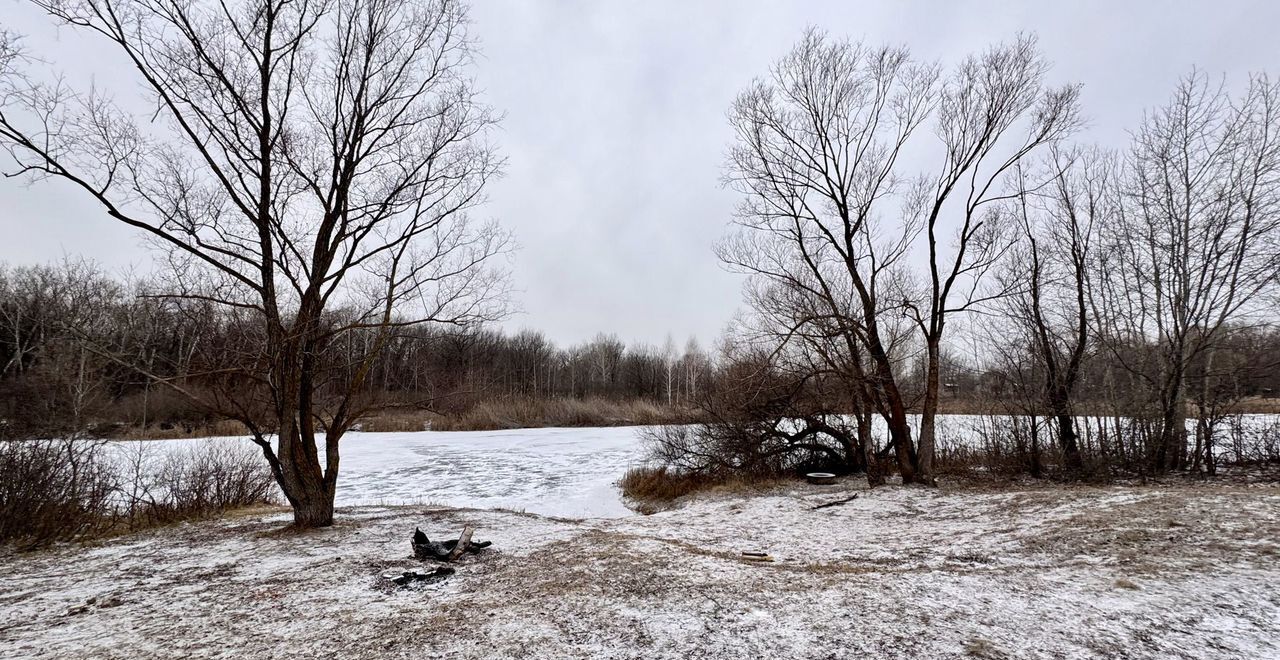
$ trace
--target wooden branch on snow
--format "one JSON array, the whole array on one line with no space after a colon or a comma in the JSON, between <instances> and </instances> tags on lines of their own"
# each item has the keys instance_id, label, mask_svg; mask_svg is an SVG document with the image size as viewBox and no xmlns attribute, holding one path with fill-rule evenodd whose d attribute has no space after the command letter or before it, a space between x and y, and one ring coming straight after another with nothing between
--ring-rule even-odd
<instances>
[{"instance_id":1,"label":"wooden branch on snow","mask_svg":"<svg viewBox=\"0 0 1280 660\"><path fill-rule=\"evenodd\" d=\"M421 573L414 571L408 571L403 573L399 576L389 578L391 581L400 586L406 586L415 582L435 582L446 578L454 574L454 569L450 567L438 567L427 573Z\"/></svg>"},{"instance_id":2,"label":"wooden branch on snow","mask_svg":"<svg viewBox=\"0 0 1280 660\"><path fill-rule=\"evenodd\" d=\"M825 503L812 507L811 510L817 510L840 505L856 500L859 494L856 493L850 497L830 502Z\"/></svg>"}]
</instances>

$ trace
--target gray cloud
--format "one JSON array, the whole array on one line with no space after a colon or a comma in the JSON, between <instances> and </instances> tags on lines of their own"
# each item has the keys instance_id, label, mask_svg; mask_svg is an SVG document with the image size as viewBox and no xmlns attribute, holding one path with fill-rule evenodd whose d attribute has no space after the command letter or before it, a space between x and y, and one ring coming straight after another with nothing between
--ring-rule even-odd
<instances>
[{"instance_id":1,"label":"gray cloud","mask_svg":"<svg viewBox=\"0 0 1280 660\"><path fill-rule=\"evenodd\" d=\"M1147 108L1165 100L1177 78L1194 65L1241 83L1247 72L1276 66L1280 52L1272 32L1280 22L1280 4L1269 2L951 2L634 2L475 0L474 30L484 50L476 71L488 100L507 114L494 138L509 161L505 177L493 185L485 211L515 231L522 248L512 264L522 313L507 325L541 329L558 342L578 341L601 331L659 344L667 333L712 341L740 304L740 278L722 270L710 251L731 215L736 196L718 185L730 133L724 116L734 94L784 52L807 25L818 25L837 35L910 45L918 56L947 62L1023 30L1037 33L1046 56L1054 63L1053 82L1084 82L1084 106L1092 126L1083 138L1116 146ZM111 267L146 266L149 258L136 235L63 186L26 187L0 181L0 259L20 263L49 261L70 253L92 256ZM110 53L74 32L56 32L26 3L3 3L6 26L29 35L28 48L78 76L92 76L98 85L126 97L136 89L128 76L109 66Z\"/></svg>"}]
</instances>

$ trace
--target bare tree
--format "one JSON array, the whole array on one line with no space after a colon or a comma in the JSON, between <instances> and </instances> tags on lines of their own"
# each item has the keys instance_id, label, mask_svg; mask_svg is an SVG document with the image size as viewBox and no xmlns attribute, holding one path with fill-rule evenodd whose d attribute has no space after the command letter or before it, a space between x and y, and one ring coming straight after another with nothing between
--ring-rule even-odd
<instances>
[{"instance_id":1,"label":"bare tree","mask_svg":"<svg viewBox=\"0 0 1280 660\"><path fill-rule=\"evenodd\" d=\"M668 332L661 349L661 356L663 369L665 396L666 394L666 405L671 406L674 401L673 395L676 379L676 373L678 354L673 337Z\"/></svg>"},{"instance_id":2,"label":"bare tree","mask_svg":"<svg viewBox=\"0 0 1280 660\"><path fill-rule=\"evenodd\" d=\"M924 203L908 212L922 213L928 252L928 277L923 310L912 302L907 308L920 329L925 347L927 369L920 421L919 464L921 479L932 484L936 413L938 409L942 342L950 317L1007 292L979 293L984 276L997 264L1017 238L1008 230L999 203L1010 198L1000 181L1039 150L1059 142L1078 127L1078 85L1046 90L1043 79L1048 66L1038 52L1033 37L1021 36L1013 43L1000 45L965 60L942 88L935 130L946 151L942 167L935 178L922 182L919 201ZM956 220L953 249L949 255L939 249L940 235L949 216Z\"/></svg>"},{"instance_id":3,"label":"bare tree","mask_svg":"<svg viewBox=\"0 0 1280 660\"><path fill-rule=\"evenodd\" d=\"M750 302L767 316L778 310L774 302L790 299L789 309L811 309L800 318L781 319L782 339L819 321L836 328L843 354L851 359L864 344L869 373L865 373L885 418L904 481L913 482L916 470L905 398L894 375L895 363L886 334L885 301L883 293L919 227L911 223L882 234L873 213L878 200L902 191L904 184L894 171L904 146L933 110L938 68L914 63L904 49L876 48L831 39L811 29L789 54L775 65L769 78L756 81L735 100L729 117L736 134L726 178L744 197L736 219L740 231L719 247L719 258L756 280ZM857 367L850 361L846 373L856 373Z\"/></svg>"},{"instance_id":4,"label":"bare tree","mask_svg":"<svg viewBox=\"0 0 1280 660\"><path fill-rule=\"evenodd\" d=\"M1098 231L1106 224L1113 221L1116 166L1112 155L1099 149L1054 149L1042 165L1046 173L1035 177L1046 182L1037 189L1028 189L1029 177L1021 167L1018 171L1019 192L1015 205L1023 235L1021 244L999 278L1001 288L1017 292L999 302L1006 316L1012 318L1016 329L1013 335L1032 347L1042 381L1038 397L1054 420L1065 467L1077 473L1082 467L1073 401L1084 360L1092 345L1089 301Z\"/></svg>"},{"instance_id":5,"label":"bare tree","mask_svg":"<svg viewBox=\"0 0 1280 660\"><path fill-rule=\"evenodd\" d=\"M109 216L139 229L167 251L171 278L154 296L210 303L234 312L223 320L237 329L237 340L206 356L203 377L221 386L213 397L200 394L169 378L163 382L246 424L293 508L296 525L331 525L342 435L377 401L362 395L372 361L399 328L430 322L470 325L498 314L505 282L491 260L507 249L507 237L494 224L477 224L468 218L500 164L485 140L495 115L477 99L467 72L471 49L464 6L453 0L250 0L210 4L160 0L35 0L52 19L115 46L155 106L141 117L92 90L84 92L24 72L20 55L0 55L0 143L11 160L7 175L64 180L99 202ZM329 365L328 348L348 333L369 333L366 345L345 364Z\"/></svg>"},{"instance_id":6,"label":"bare tree","mask_svg":"<svg viewBox=\"0 0 1280 660\"><path fill-rule=\"evenodd\" d=\"M1142 381L1154 396L1158 413L1156 436L1147 449L1147 464L1159 471L1181 468L1186 464L1186 382L1191 364L1262 312L1263 293L1276 284L1280 262L1280 85L1264 76L1252 77L1242 95L1233 100L1201 71L1184 77L1167 105L1147 114L1125 162L1119 221L1109 226L1095 300L1112 358ZM1154 360L1141 360L1125 348L1146 341L1155 347Z\"/></svg>"},{"instance_id":7,"label":"bare tree","mask_svg":"<svg viewBox=\"0 0 1280 660\"><path fill-rule=\"evenodd\" d=\"M1045 68L1032 39L1024 37L967 59L944 80L937 65L913 63L905 48L875 48L831 39L811 29L765 80L757 80L735 100L730 119L737 136L726 179L745 196L736 220L740 231L720 248L721 259L753 277L759 288L751 299L755 310L774 315L778 301L787 299L786 310L804 312L779 321L784 341L810 330L841 342L842 370L857 384L852 409L873 408L885 419L903 482L933 482L934 420L938 405L941 343L949 318L979 302L978 283L1009 246L994 203L1008 198L1000 182L1016 165L1038 149L1059 140L1076 125L1076 87L1046 90L1042 84ZM926 378L918 452L906 416L908 401L897 375L901 358L893 353L903 318L914 324L926 354ZM942 147L942 166L934 177L906 175L902 155L921 127L931 120ZM928 282L921 293L906 262L914 249L928 250ZM955 247L947 254L939 247L940 235L955 224Z\"/></svg>"}]
</instances>

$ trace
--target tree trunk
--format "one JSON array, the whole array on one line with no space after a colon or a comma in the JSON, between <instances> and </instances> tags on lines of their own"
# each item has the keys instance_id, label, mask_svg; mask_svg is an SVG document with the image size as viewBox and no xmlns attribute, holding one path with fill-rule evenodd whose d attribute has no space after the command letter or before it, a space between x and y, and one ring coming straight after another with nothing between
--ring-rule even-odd
<instances>
[{"instance_id":1,"label":"tree trunk","mask_svg":"<svg viewBox=\"0 0 1280 660\"><path fill-rule=\"evenodd\" d=\"M332 525L334 514L334 502L336 474L325 475L313 451L293 451L281 455L281 471L283 478L280 485L292 507L294 515L294 525L301 528L323 527ZM301 443L295 438L295 447Z\"/></svg>"},{"instance_id":2,"label":"tree trunk","mask_svg":"<svg viewBox=\"0 0 1280 660\"><path fill-rule=\"evenodd\" d=\"M871 344L869 352L875 366L874 394L880 396L884 407L880 408L888 430L890 443L894 450L903 484L913 483L917 481L915 448L912 441L910 425L907 420L905 406L901 393L898 388L888 356L873 333L869 338Z\"/></svg>"},{"instance_id":3,"label":"tree trunk","mask_svg":"<svg viewBox=\"0 0 1280 660\"><path fill-rule=\"evenodd\" d=\"M1030 451L1030 475L1034 478L1038 479L1042 477L1043 473L1043 467L1041 458L1038 421L1038 416L1033 413L1029 417Z\"/></svg>"},{"instance_id":4,"label":"tree trunk","mask_svg":"<svg viewBox=\"0 0 1280 660\"><path fill-rule=\"evenodd\" d=\"M857 425L857 434L864 468L869 488L873 488L883 485L885 481L883 471L879 464L875 453L874 438L872 433L871 412L860 412L856 415ZM862 403L867 403L864 395Z\"/></svg>"},{"instance_id":5,"label":"tree trunk","mask_svg":"<svg viewBox=\"0 0 1280 660\"><path fill-rule=\"evenodd\" d=\"M334 498L337 470L336 443L330 443L329 450L336 454L325 458L330 467L327 474L321 464L312 424L300 422L312 420L311 398L305 391L309 386L309 379L302 377L302 368L281 370L279 402L294 402L294 405L284 405L278 410L277 429L277 467L275 471L278 482L294 512L294 525L305 528L330 526L333 521Z\"/></svg>"},{"instance_id":6,"label":"tree trunk","mask_svg":"<svg viewBox=\"0 0 1280 660\"><path fill-rule=\"evenodd\" d=\"M894 445L899 471L904 485L917 482L917 476L910 427L906 420L905 410L899 402L887 421L890 438L890 442Z\"/></svg>"},{"instance_id":7,"label":"tree trunk","mask_svg":"<svg viewBox=\"0 0 1280 660\"><path fill-rule=\"evenodd\" d=\"M927 350L927 364L925 392L921 413L920 430L918 449L918 480L922 483L933 486L937 484L933 472L933 467L936 439L936 416L939 403L940 369L940 347L937 342L930 340Z\"/></svg>"},{"instance_id":8,"label":"tree trunk","mask_svg":"<svg viewBox=\"0 0 1280 660\"><path fill-rule=\"evenodd\" d=\"M1075 424L1075 420L1071 414L1069 403L1069 394L1062 388L1056 387L1051 391L1048 401L1051 413L1055 419L1058 433L1058 443L1063 455L1064 464L1067 471L1077 474L1082 470L1083 466Z\"/></svg>"},{"instance_id":9,"label":"tree trunk","mask_svg":"<svg viewBox=\"0 0 1280 660\"><path fill-rule=\"evenodd\" d=\"M334 501L332 495L319 494L307 500L295 503L293 507L294 521L294 526L300 528L314 528L332 526L334 517Z\"/></svg>"},{"instance_id":10,"label":"tree trunk","mask_svg":"<svg viewBox=\"0 0 1280 660\"><path fill-rule=\"evenodd\" d=\"M1156 459L1154 467L1159 474L1183 467L1186 451L1186 414L1180 376L1179 376L1162 403L1162 411Z\"/></svg>"}]
</instances>

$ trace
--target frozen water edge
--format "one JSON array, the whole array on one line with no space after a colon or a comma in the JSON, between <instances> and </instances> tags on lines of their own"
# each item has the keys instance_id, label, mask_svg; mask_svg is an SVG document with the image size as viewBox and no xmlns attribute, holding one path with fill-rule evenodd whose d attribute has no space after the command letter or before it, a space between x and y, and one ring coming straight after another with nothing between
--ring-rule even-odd
<instances>
[{"instance_id":1,"label":"frozen water edge","mask_svg":"<svg viewBox=\"0 0 1280 660\"><path fill-rule=\"evenodd\" d=\"M623 517L632 513L624 504L615 483L628 468L644 462L644 450L638 434L642 427L590 427L582 428L545 428L471 432L427 432L349 433L342 442L342 461L336 496L338 506L417 504L440 504L459 507L502 508L560 517L581 518ZM939 418L939 444L979 442L984 427L994 418L974 415L946 415ZM1247 415L1243 421L1254 435L1277 432L1280 415ZM158 451L212 440L210 439L143 441ZM220 441L249 443L246 439L228 438ZM882 420L876 420L878 433L883 434ZM125 447L136 443L120 442L115 445Z\"/></svg>"}]
</instances>

